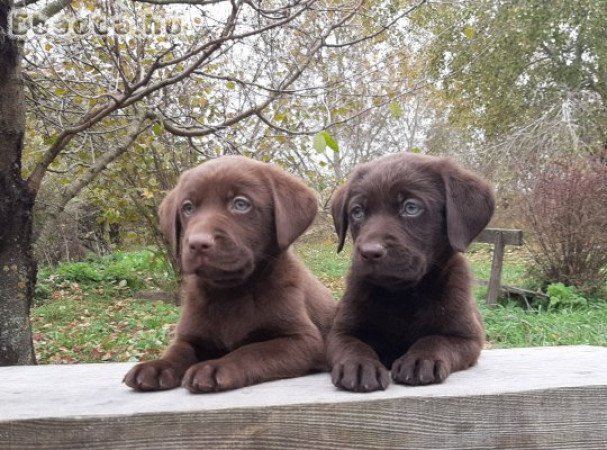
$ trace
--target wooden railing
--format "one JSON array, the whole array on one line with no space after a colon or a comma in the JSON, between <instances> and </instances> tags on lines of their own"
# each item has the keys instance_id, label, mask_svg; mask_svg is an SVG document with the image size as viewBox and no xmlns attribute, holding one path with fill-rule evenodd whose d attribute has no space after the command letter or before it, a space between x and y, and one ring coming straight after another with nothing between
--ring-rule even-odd
<instances>
[{"instance_id":1,"label":"wooden railing","mask_svg":"<svg viewBox=\"0 0 607 450\"><path fill-rule=\"evenodd\" d=\"M485 350L476 367L452 374L443 384L420 387L391 386L384 392L357 394L336 390L325 373L267 383L218 394L193 395L182 389L153 393L136 393L120 383L132 363L121 363L11 367L0 368L0 449L40 449L332 449L607 449L607 348L581 346L499 350Z\"/></svg>"}]
</instances>

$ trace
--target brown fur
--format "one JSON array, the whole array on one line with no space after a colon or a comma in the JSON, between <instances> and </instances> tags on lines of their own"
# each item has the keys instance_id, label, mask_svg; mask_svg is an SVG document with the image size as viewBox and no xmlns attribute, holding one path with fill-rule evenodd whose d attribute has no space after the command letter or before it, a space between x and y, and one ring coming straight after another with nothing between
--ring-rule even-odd
<instances>
[{"instance_id":1,"label":"brown fur","mask_svg":"<svg viewBox=\"0 0 607 450\"><path fill-rule=\"evenodd\" d=\"M289 249L290 244L305 231L315 217L317 204L314 192L297 179L274 166L245 158L232 156L210 161L185 172L174 189L166 196L159 209L161 229L181 264L183 275L183 309L174 340L159 360L137 364L123 379L128 386L141 391L171 389L181 384L192 392L208 392L232 389L273 379L299 376L326 367L324 342L334 314L335 304L329 291L309 272ZM242 210L248 201L250 209Z\"/></svg>"},{"instance_id":2,"label":"brown fur","mask_svg":"<svg viewBox=\"0 0 607 450\"><path fill-rule=\"evenodd\" d=\"M332 370L332 381L338 388L362 392L386 389L391 379L400 384L417 385L442 382L452 371L465 369L475 364L483 346L484 333L480 316L471 293L471 275L465 258L460 254L489 222L494 208L493 194L488 184L448 159L401 153L358 166L347 183L336 192L332 205L333 218L339 238L339 251L343 247L348 227L353 231L354 251L346 289L328 339L328 355Z\"/></svg>"}]
</instances>

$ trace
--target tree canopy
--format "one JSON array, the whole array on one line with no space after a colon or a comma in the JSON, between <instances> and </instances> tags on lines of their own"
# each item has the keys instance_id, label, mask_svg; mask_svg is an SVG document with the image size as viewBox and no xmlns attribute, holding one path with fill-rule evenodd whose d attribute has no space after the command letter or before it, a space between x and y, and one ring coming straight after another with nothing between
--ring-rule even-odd
<instances>
[{"instance_id":1,"label":"tree canopy","mask_svg":"<svg viewBox=\"0 0 607 450\"><path fill-rule=\"evenodd\" d=\"M515 126L527 123L535 119L555 104L566 102L583 102L595 117L599 116L604 128L607 104L607 9L604 2L595 0L566 1L562 0L547 2L540 0L482 0L471 2L452 2L433 4L416 15L418 22L434 34L431 53L433 71L441 90L452 106L450 117L454 124L479 128L487 137L499 137Z\"/></svg>"}]
</instances>

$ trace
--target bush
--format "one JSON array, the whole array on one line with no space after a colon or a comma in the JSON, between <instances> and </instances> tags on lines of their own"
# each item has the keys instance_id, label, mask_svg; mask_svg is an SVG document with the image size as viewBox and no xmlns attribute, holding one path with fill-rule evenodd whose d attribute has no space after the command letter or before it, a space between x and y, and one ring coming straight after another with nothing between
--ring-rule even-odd
<instances>
[{"instance_id":1,"label":"bush","mask_svg":"<svg viewBox=\"0 0 607 450\"><path fill-rule=\"evenodd\" d=\"M75 262L73 263L66 263L59 266L56 271L56 274L61 280L82 283L93 282L98 282L102 280L102 275L98 269L85 262Z\"/></svg>"},{"instance_id":2,"label":"bush","mask_svg":"<svg viewBox=\"0 0 607 450\"><path fill-rule=\"evenodd\" d=\"M599 160L592 163L585 161L574 161L564 168L555 164L534 180L524 198L524 215L527 227L531 232L533 242L530 249L536 263L534 270L544 285L560 282L578 289L582 292L591 293L601 289L606 280L607 248L607 166Z\"/></svg>"},{"instance_id":3,"label":"bush","mask_svg":"<svg viewBox=\"0 0 607 450\"><path fill-rule=\"evenodd\" d=\"M42 266L39 271L36 292L38 305L52 297L53 291L63 289L81 289L87 291L91 289L100 289L125 290L131 292L149 287L173 290L175 288L174 275L169 264L158 251L149 249L132 252L117 252L111 255L100 257L91 254L84 262L61 263L55 267L47 266Z\"/></svg>"},{"instance_id":4,"label":"bush","mask_svg":"<svg viewBox=\"0 0 607 450\"><path fill-rule=\"evenodd\" d=\"M133 289L143 289L146 285L146 278L160 271L164 271L170 273L170 268L164 259L157 254L151 251L141 251L137 252L117 252L107 257L102 258L104 275L102 280L112 283L126 283L126 286Z\"/></svg>"},{"instance_id":5,"label":"bush","mask_svg":"<svg viewBox=\"0 0 607 450\"><path fill-rule=\"evenodd\" d=\"M552 283L547 288L546 292L550 300L549 307L552 308L564 308L569 307L569 308L587 305L587 299L577 293L574 288L566 286L562 283Z\"/></svg>"}]
</instances>

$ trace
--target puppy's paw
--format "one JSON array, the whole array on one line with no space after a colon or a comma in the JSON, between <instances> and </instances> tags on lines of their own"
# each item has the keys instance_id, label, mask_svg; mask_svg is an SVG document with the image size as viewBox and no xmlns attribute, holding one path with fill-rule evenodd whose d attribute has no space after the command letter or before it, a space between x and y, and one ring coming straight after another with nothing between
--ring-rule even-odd
<instances>
[{"instance_id":1,"label":"puppy's paw","mask_svg":"<svg viewBox=\"0 0 607 450\"><path fill-rule=\"evenodd\" d=\"M219 360L209 360L191 366L186 372L181 385L193 393L199 393L216 392L234 389L243 387L247 385L247 380L243 371L235 365L231 363Z\"/></svg>"},{"instance_id":2,"label":"puppy's paw","mask_svg":"<svg viewBox=\"0 0 607 450\"><path fill-rule=\"evenodd\" d=\"M408 385L425 385L442 382L446 379L450 372L446 363L442 360L426 355L416 355L407 353L396 360L393 364L391 370L392 379L397 383Z\"/></svg>"},{"instance_id":3,"label":"puppy's paw","mask_svg":"<svg viewBox=\"0 0 607 450\"><path fill-rule=\"evenodd\" d=\"M331 374L333 384L337 387L345 390L357 392L369 392L379 390L385 390L390 383L389 373L383 364L377 360L368 359L362 360L348 360L335 364Z\"/></svg>"},{"instance_id":4,"label":"puppy's paw","mask_svg":"<svg viewBox=\"0 0 607 450\"><path fill-rule=\"evenodd\" d=\"M151 391L172 389L179 386L181 380L173 366L169 362L162 360L153 360L155 361L143 362L136 365L124 376L123 382L128 386L139 391Z\"/></svg>"}]
</instances>

